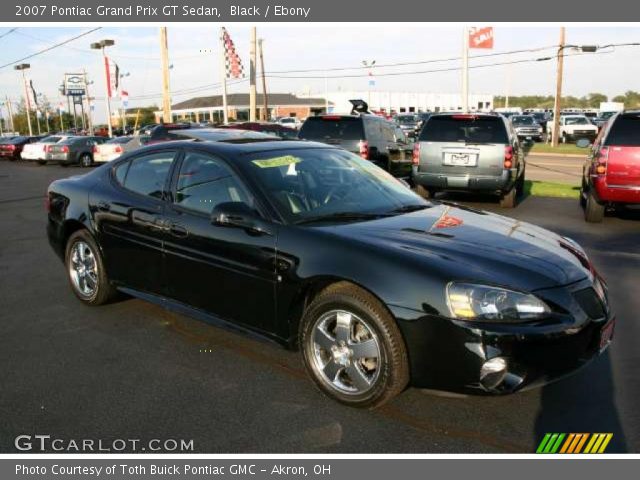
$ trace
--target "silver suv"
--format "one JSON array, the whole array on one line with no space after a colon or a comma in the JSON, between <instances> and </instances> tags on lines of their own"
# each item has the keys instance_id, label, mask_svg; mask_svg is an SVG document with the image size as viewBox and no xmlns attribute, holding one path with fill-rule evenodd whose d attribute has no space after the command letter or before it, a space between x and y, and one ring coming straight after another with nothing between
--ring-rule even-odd
<instances>
[{"instance_id":1,"label":"silver suv","mask_svg":"<svg viewBox=\"0 0 640 480\"><path fill-rule=\"evenodd\" d=\"M439 191L463 191L495 194L499 196L501 207L511 208L516 205L516 197L523 193L525 176L525 158L516 133L508 119L499 114L463 113L433 114L425 124L414 147L413 158L412 179L416 192L426 198Z\"/></svg>"}]
</instances>

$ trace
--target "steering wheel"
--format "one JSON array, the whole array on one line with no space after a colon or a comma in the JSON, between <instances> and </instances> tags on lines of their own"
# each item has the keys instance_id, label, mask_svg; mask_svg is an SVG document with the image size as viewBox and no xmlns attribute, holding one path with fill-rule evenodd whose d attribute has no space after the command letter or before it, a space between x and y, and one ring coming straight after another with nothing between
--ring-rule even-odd
<instances>
[{"instance_id":1,"label":"steering wheel","mask_svg":"<svg viewBox=\"0 0 640 480\"><path fill-rule=\"evenodd\" d=\"M327 204L335 198L339 200L342 200L348 196L348 186L343 184L339 185L336 185L330 188L323 199L322 204ZM343 195L338 195L339 192L343 192Z\"/></svg>"}]
</instances>

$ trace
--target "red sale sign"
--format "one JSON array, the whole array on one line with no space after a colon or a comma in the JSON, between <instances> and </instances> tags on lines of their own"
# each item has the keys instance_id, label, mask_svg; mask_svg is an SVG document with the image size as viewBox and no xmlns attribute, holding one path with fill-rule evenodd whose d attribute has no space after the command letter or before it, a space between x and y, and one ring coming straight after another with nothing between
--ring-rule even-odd
<instances>
[{"instance_id":1,"label":"red sale sign","mask_svg":"<svg viewBox=\"0 0 640 480\"><path fill-rule=\"evenodd\" d=\"M482 49L493 49L493 37L494 39L493 27L475 27L469 29L469 48Z\"/></svg>"}]
</instances>

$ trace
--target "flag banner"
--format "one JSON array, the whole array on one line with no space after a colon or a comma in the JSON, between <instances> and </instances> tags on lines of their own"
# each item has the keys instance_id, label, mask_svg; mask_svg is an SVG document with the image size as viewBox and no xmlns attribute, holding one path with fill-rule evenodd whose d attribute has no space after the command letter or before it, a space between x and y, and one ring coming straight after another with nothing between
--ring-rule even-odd
<instances>
[{"instance_id":1,"label":"flag banner","mask_svg":"<svg viewBox=\"0 0 640 480\"><path fill-rule=\"evenodd\" d=\"M469 48L476 49L493 49L494 36L493 27L474 27L469 29Z\"/></svg>"},{"instance_id":2,"label":"flag banner","mask_svg":"<svg viewBox=\"0 0 640 480\"><path fill-rule=\"evenodd\" d=\"M105 56L105 69L107 81L107 90L109 98L113 98L118 95L119 85L119 80L120 70L117 64L112 60Z\"/></svg>"},{"instance_id":3,"label":"flag banner","mask_svg":"<svg viewBox=\"0 0 640 480\"><path fill-rule=\"evenodd\" d=\"M128 97L129 95L127 91L123 90L121 90L120 95L121 101L124 108L128 107Z\"/></svg>"},{"instance_id":4,"label":"flag banner","mask_svg":"<svg viewBox=\"0 0 640 480\"><path fill-rule=\"evenodd\" d=\"M243 78L244 76L243 66L240 58L236 51L235 46L230 36L224 27L222 27L222 38L224 47L226 78Z\"/></svg>"}]
</instances>

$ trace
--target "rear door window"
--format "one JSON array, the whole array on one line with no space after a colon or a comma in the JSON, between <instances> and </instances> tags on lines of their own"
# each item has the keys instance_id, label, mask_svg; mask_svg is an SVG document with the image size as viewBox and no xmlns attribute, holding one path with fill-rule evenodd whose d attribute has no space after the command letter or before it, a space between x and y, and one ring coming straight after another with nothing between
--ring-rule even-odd
<instances>
[{"instance_id":1,"label":"rear door window","mask_svg":"<svg viewBox=\"0 0 640 480\"><path fill-rule=\"evenodd\" d=\"M498 117L490 117L460 114L462 115L442 116L433 116L427 121L420 134L420 141L441 142L479 143L498 144L505 144L509 143L508 135L503 121Z\"/></svg>"},{"instance_id":2,"label":"rear door window","mask_svg":"<svg viewBox=\"0 0 640 480\"><path fill-rule=\"evenodd\" d=\"M632 146L640 146L640 114L621 114L614 122L606 139L605 140L605 145Z\"/></svg>"},{"instance_id":3,"label":"rear door window","mask_svg":"<svg viewBox=\"0 0 640 480\"><path fill-rule=\"evenodd\" d=\"M165 151L146 155L132 159L126 173L120 172L120 165L116 170L116 179L127 189L140 194L162 199L165 187L167 176L176 153L175 151Z\"/></svg>"},{"instance_id":4,"label":"rear door window","mask_svg":"<svg viewBox=\"0 0 640 480\"><path fill-rule=\"evenodd\" d=\"M312 117L306 120L300 131L299 138L314 140L332 139L355 140L361 140L365 138L362 119L357 117L324 116Z\"/></svg>"}]
</instances>

